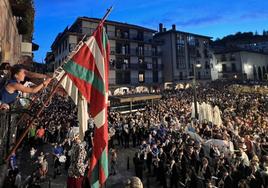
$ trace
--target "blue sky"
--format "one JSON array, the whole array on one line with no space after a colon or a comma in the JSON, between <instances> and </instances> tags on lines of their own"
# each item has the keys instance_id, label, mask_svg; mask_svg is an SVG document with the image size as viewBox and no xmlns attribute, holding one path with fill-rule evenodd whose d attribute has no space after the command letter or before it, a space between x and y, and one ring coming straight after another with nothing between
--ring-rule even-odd
<instances>
[{"instance_id":1,"label":"blue sky","mask_svg":"<svg viewBox=\"0 0 268 188\"><path fill-rule=\"evenodd\" d=\"M158 29L158 24L162 22L167 29L171 28L171 24L176 24L178 30L204 35L210 36L214 38L220 38L226 35L235 33L239 31L244 32L250 31L262 33L263 29L268 30L268 1L262 0L226 0L222 1L218 0L211 1L211 0L143 0L35 0L35 7L36 11L35 24L34 41L39 45L39 49L35 54L35 61L42 62L51 45L58 33L63 31L66 26L70 26L78 16L84 16L100 18L105 14L107 8L113 4L114 8L108 19L111 20L140 25L154 29Z\"/></svg>"}]
</instances>

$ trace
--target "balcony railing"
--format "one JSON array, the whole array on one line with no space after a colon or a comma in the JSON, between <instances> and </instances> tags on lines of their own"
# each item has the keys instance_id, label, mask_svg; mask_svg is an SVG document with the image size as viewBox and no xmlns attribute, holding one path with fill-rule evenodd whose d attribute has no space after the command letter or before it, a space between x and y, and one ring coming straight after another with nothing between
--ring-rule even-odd
<instances>
[{"instance_id":1,"label":"balcony railing","mask_svg":"<svg viewBox=\"0 0 268 188\"><path fill-rule=\"evenodd\" d=\"M150 56L158 57L162 55L162 52L156 52L151 50L147 50L139 51L139 49L138 48L124 49L126 50L120 49L116 49L115 47L111 47L110 50L110 54L113 55L126 55L137 56L141 56L152 57Z\"/></svg>"}]
</instances>

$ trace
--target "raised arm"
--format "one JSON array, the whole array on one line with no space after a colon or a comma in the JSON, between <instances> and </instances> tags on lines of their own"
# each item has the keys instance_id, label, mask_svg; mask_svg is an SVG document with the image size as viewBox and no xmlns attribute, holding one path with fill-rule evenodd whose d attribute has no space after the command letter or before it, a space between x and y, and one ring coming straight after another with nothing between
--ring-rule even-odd
<instances>
[{"instance_id":1,"label":"raised arm","mask_svg":"<svg viewBox=\"0 0 268 188\"><path fill-rule=\"evenodd\" d=\"M49 78L46 80L41 84L37 86L29 88L30 87L25 87L25 86L19 83L14 83L10 84L6 87L8 91L9 91L13 92L17 90L22 92L25 93L36 93L42 89L42 88L47 86L50 83L51 79L51 78Z\"/></svg>"},{"instance_id":2,"label":"raised arm","mask_svg":"<svg viewBox=\"0 0 268 188\"><path fill-rule=\"evenodd\" d=\"M45 79L50 78L48 75L37 73L25 70L25 75L30 78L34 78Z\"/></svg>"}]
</instances>

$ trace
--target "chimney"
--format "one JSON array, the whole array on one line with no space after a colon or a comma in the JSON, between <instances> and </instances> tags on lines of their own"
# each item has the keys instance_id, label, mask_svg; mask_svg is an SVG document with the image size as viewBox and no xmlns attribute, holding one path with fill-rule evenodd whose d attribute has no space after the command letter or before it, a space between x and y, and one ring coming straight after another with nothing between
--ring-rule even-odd
<instances>
[{"instance_id":1,"label":"chimney","mask_svg":"<svg viewBox=\"0 0 268 188\"><path fill-rule=\"evenodd\" d=\"M172 26L172 30L175 31L176 31L176 25L174 23Z\"/></svg>"},{"instance_id":2,"label":"chimney","mask_svg":"<svg viewBox=\"0 0 268 188\"><path fill-rule=\"evenodd\" d=\"M161 22L159 25L159 32L163 32L163 24Z\"/></svg>"}]
</instances>

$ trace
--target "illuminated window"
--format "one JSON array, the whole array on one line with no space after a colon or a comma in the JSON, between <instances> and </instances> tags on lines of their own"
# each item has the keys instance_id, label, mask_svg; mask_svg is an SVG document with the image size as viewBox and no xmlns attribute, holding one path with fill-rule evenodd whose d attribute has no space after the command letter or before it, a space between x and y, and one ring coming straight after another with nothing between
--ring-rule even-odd
<instances>
[{"instance_id":1,"label":"illuminated window","mask_svg":"<svg viewBox=\"0 0 268 188\"><path fill-rule=\"evenodd\" d=\"M144 72L139 72L138 77L139 82L142 83L145 81L145 77Z\"/></svg>"}]
</instances>

